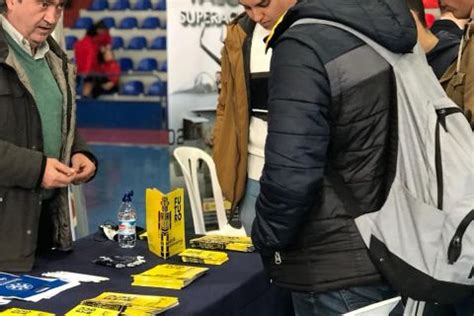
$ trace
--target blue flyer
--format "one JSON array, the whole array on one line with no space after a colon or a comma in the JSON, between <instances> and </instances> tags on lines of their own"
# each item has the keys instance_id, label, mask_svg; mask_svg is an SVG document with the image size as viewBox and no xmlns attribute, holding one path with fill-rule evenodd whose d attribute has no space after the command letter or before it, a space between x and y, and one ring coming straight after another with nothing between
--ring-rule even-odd
<instances>
[{"instance_id":1,"label":"blue flyer","mask_svg":"<svg viewBox=\"0 0 474 316\"><path fill-rule=\"evenodd\" d=\"M11 298L26 299L30 297L63 285L67 283L63 281L55 279L51 280L26 275L20 276L0 272L0 296L4 298Z\"/></svg>"}]
</instances>

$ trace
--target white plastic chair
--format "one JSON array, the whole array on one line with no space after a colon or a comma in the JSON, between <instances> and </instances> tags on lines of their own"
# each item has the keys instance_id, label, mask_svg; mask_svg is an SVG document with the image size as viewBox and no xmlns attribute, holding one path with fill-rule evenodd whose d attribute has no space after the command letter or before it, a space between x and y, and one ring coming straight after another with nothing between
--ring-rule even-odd
<instances>
[{"instance_id":1,"label":"white plastic chair","mask_svg":"<svg viewBox=\"0 0 474 316\"><path fill-rule=\"evenodd\" d=\"M218 181L215 165L211 156L201 149L193 147L182 146L174 149L174 156L178 162L183 173L188 193L191 206L194 226L196 234L218 234L232 236L246 236L245 232L243 228L237 229L231 226L228 222L225 210L223 197L221 188ZM216 231L206 231L203 211L198 178L198 169L200 160L207 164L210 173L213 195L215 203L217 219L219 229Z\"/></svg>"},{"instance_id":2,"label":"white plastic chair","mask_svg":"<svg viewBox=\"0 0 474 316\"><path fill-rule=\"evenodd\" d=\"M398 296L393 298L376 303L369 305L351 312L343 314L343 316L388 316L390 313L400 301L402 297Z\"/></svg>"}]
</instances>

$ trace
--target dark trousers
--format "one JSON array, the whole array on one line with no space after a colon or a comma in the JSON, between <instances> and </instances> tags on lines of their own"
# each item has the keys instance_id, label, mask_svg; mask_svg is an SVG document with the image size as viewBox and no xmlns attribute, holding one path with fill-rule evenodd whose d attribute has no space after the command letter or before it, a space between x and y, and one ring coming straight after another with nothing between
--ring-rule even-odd
<instances>
[{"instance_id":1,"label":"dark trousers","mask_svg":"<svg viewBox=\"0 0 474 316\"><path fill-rule=\"evenodd\" d=\"M383 283L375 285L354 287L321 293L311 293L293 292L292 294L294 307L296 316L317 316L315 315L328 316L339 315L397 296L397 293L389 286ZM390 315L403 315L403 309L400 304Z\"/></svg>"}]
</instances>

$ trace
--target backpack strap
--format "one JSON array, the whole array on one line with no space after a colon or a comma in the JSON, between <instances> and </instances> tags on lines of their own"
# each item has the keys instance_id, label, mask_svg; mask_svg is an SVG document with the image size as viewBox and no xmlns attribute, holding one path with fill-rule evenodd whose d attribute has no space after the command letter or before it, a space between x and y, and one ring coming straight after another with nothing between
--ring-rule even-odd
<instances>
[{"instance_id":1,"label":"backpack strap","mask_svg":"<svg viewBox=\"0 0 474 316\"><path fill-rule=\"evenodd\" d=\"M398 60L402 55L394 53L390 51L365 35L358 31L352 28L347 26L340 23L335 22L321 19L311 18L303 18L293 23L290 27L298 25L309 24L320 24L324 25L331 26L344 30L352 34L360 39L364 42L371 47L391 65L393 66ZM419 49L419 48L414 48L414 50Z\"/></svg>"}]
</instances>

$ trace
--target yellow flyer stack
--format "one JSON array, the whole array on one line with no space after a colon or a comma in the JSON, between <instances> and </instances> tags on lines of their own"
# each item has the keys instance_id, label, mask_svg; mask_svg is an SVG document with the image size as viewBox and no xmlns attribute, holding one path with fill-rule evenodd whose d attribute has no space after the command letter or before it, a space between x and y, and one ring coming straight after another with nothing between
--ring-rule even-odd
<instances>
[{"instance_id":1,"label":"yellow flyer stack","mask_svg":"<svg viewBox=\"0 0 474 316\"><path fill-rule=\"evenodd\" d=\"M158 256L165 259L181 252L185 249L185 242L184 205L184 191L180 188L166 194L161 193L158 189L146 189L146 224L148 235L148 243L150 251L154 253Z\"/></svg>"},{"instance_id":2,"label":"yellow flyer stack","mask_svg":"<svg viewBox=\"0 0 474 316\"><path fill-rule=\"evenodd\" d=\"M179 305L179 301L177 297L160 296L142 295L121 293L109 292L105 292L94 298L84 300L77 306L67 313L66 316L79 316L83 315L112 316L118 315L139 316L153 316L164 312L169 309Z\"/></svg>"}]
</instances>

